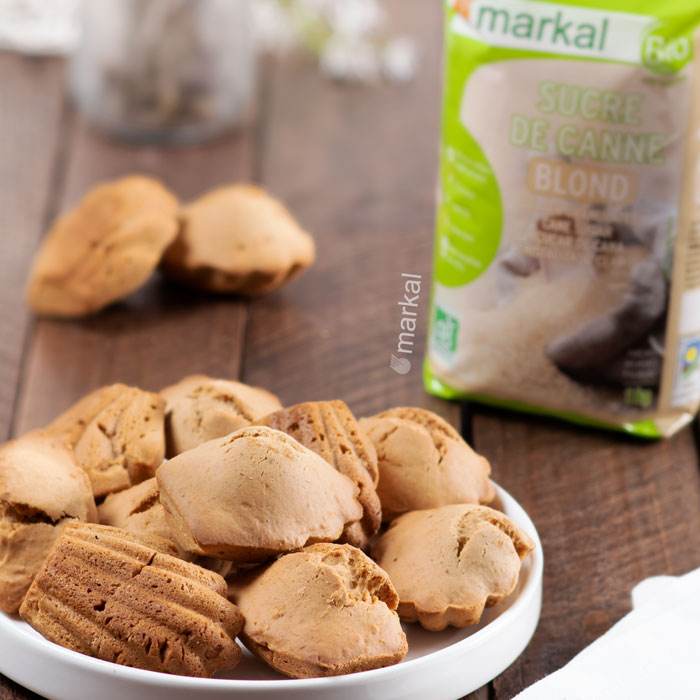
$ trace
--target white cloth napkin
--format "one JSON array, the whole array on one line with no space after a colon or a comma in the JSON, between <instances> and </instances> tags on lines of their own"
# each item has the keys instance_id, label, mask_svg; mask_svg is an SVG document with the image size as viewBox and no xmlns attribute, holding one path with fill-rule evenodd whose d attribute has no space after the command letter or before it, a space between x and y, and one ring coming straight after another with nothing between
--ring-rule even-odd
<instances>
[{"instance_id":1,"label":"white cloth napkin","mask_svg":"<svg viewBox=\"0 0 700 700\"><path fill-rule=\"evenodd\" d=\"M518 700L697 700L700 696L700 568L680 577L660 576L644 580L632 590L633 610L602 636L581 652L564 667L531 686L516 696Z\"/></svg>"}]
</instances>

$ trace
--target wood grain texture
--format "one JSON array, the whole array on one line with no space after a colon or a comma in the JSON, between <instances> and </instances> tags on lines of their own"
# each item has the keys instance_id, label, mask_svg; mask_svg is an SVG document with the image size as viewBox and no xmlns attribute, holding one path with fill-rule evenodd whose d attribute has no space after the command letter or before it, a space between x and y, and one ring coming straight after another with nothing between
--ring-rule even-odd
<instances>
[{"instance_id":1,"label":"wood grain texture","mask_svg":"<svg viewBox=\"0 0 700 700\"><path fill-rule=\"evenodd\" d=\"M6 677L0 675L0 700L42 700L42 697L23 687Z\"/></svg>"},{"instance_id":2,"label":"wood grain texture","mask_svg":"<svg viewBox=\"0 0 700 700\"><path fill-rule=\"evenodd\" d=\"M62 63L54 60L30 61L11 53L0 52L0 92L2 96L0 110L0 299L3 303L0 318L0 443L9 436L29 318L23 299L24 280L46 216L51 182L56 162L63 102L62 79Z\"/></svg>"},{"instance_id":3,"label":"wood grain texture","mask_svg":"<svg viewBox=\"0 0 700 700\"><path fill-rule=\"evenodd\" d=\"M545 562L544 597L541 620L533 641L515 664L494 681L495 698L507 700L543 676L561 667L631 609L630 592L634 585L646 577L661 574L680 574L700 566L700 481L694 435L688 428L670 440L648 443L609 433L585 430L552 421L475 407L473 418L474 446L491 461L495 480L511 493L530 514L542 538Z\"/></svg>"},{"instance_id":4,"label":"wood grain texture","mask_svg":"<svg viewBox=\"0 0 700 700\"><path fill-rule=\"evenodd\" d=\"M168 282L157 273L144 288L100 314L76 321L38 320L28 350L26 369L16 423L16 434L45 424L61 411L91 390L117 381L156 391L190 373L200 372L236 379L239 374L245 322L245 306L240 301L213 296ZM75 203L95 183L136 172L149 174L160 178L179 196L186 201L217 185L252 178L255 162L253 127L204 145L169 149L131 146L113 141L94 132L75 117L69 133L70 151L61 185L60 208L64 209Z\"/></svg>"},{"instance_id":5,"label":"wood grain texture","mask_svg":"<svg viewBox=\"0 0 700 700\"><path fill-rule=\"evenodd\" d=\"M260 173L263 184L284 201L317 241L318 261L299 281L251 307L244 364L244 380L272 388L285 403L342 397L358 414L367 415L397 404L418 404L431 407L452 420L458 420L456 406L428 397L421 388L421 361L428 311L440 104L441 4L395 1L386 4L392 15L392 31L405 32L420 40L421 68L416 80L408 85L342 86L321 78L313 62L282 60L274 65L266 103L266 117ZM401 273L422 274L423 285L418 307L419 331L415 340L411 373L399 376L389 368L391 354L396 352L404 289Z\"/></svg>"}]
</instances>

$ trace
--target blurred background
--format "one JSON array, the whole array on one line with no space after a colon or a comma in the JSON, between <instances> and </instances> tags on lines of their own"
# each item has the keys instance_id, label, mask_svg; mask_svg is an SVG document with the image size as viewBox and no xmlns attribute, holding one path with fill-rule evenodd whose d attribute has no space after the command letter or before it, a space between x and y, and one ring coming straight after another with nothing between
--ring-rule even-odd
<instances>
[{"instance_id":1,"label":"blurred background","mask_svg":"<svg viewBox=\"0 0 700 700\"><path fill-rule=\"evenodd\" d=\"M440 104L441 4L412 0L96 0L0 0L0 257L3 261L0 293L6 312L0 320L0 355L7 380L0 383L0 428L16 434L43 424L88 391L116 380L156 390L193 372L241 379L276 390L286 403L338 396L368 413L402 401L430 401L423 392L419 368L428 308ZM300 280L253 304L185 289L156 275L145 287L97 315L71 322L30 318L22 297L30 262L39 241L57 215L77 203L96 183L139 172L157 177L185 203L229 182L254 181L282 200L317 243L317 263ZM401 377L388 368L399 327L396 303L401 296L403 272L424 274L426 288L413 372ZM441 411L458 415L452 406Z\"/></svg>"},{"instance_id":2,"label":"blurred background","mask_svg":"<svg viewBox=\"0 0 700 700\"><path fill-rule=\"evenodd\" d=\"M303 51L318 64L320 71L331 80L369 84L384 80L398 83L410 81L416 71L418 51L413 37L394 34L385 8L379 0L121 0L0 0L0 47L32 55L65 55L70 57L70 89L76 103L91 122L108 133L127 139L158 143L192 142L216 135L251 118L255 100L259 56Z\"/></svg>"}]
</instances>

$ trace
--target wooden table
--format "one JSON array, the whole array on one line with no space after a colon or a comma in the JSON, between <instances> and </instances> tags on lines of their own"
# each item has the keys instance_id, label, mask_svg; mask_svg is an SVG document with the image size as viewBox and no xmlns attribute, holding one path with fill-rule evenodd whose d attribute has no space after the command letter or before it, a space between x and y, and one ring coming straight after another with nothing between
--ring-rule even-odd
<instances>
[{"instance_id":1,"label":"wooden table","mask_svg":"<svg viewBox=\"0 0 700 700\"><path fill-rule=\"evenodd\" d=\"M238 134L203 146L166 150L117 144L90 131L67 102L62 61L0 56L0 438L41 426L88 391L116 380L155 390L189 373L201 372L267 386L285 402L342 397L359 416L400 404L422 405L437 411L456 424L493 465L493 475L529 512L541 533L545 554L544 604L538 632L518 662L472 698L504 700L566 662L630 610L630 588L642 578L657 574L678 574L700 565L700 478L696 434L689 428L670 440L650 444L531 417L438 401L424 394L418 364L404 377L389 369L389 357L396 344L403 272L430 276L440 99L441 2L393 0L394 27L421 39L421 74L409 86L337 86L322 78L310 61L299 58L269 61L261 76L258 119ZM299 282L252 304L198 294L155 277L142 291L95 317L73 323L32 318L22 302L22 291L32 253L53 215L76 201L93 183L137 171L158 175L185 200L221 183L243 180L259 181L285 201L318 241L318 262ZM0 677L0 700L37 697ZM427 293L420 298L421 346L428 314Z\"/></svg>"}]
</instances>

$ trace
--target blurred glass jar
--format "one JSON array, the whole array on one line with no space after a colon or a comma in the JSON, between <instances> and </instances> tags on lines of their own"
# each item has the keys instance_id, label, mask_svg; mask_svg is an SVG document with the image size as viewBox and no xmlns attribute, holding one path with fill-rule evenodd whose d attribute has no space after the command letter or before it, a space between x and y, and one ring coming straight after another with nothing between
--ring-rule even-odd
<instances>
[{"instance_id":1,"label":"blurred glass jar","mask_svg":"<svg viewBox=\"0 0 700 700\"><path fill-rule=\"evenodd\" d=\"M82 8L82 40L71 60L70 79L72 97L91 123L112 134L130 140L160 143L185 143L212 137L246 120L250 113L255 87L256 66L250 0L84 0Z\"/></svg>"}]
</instances>

